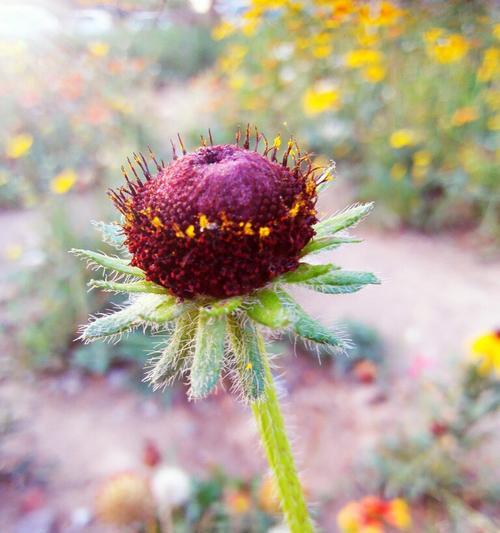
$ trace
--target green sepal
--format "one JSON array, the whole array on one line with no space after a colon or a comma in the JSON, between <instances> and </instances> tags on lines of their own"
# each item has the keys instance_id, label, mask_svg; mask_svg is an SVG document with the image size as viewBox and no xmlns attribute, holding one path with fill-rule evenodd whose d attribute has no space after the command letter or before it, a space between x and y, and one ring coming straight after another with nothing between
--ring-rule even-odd
<instances>
[{"instance_id":1,"label":"green sepal","mask_svg":"<svg viewBox=\"0 0 500 533\"><path fill-rule=\"evenodd\" d=\"M356 292L368 284L380 284L380 280L372 273L351 271L336 270L309 280L303 283L303 286L327 294L339 294Z\"/></svg>"},{"instance_id":2,"label":"green sepal","mask_svg":"<svg viewBox=\"0 0 500 533\"><path fill-rule=\"evenodd\" d=\"M288 314L292 328L297 335L303 338L319 344L327 345L343 352L346 348L345 341L331 330L318 322L308 315L302 308L289 294L282 290L278 290L277 292Z\"/></svg>"},{"instance_id":3,"label":"green sepal","mask_svg":"<svg viewBox=\"0 0 500 533\"><path fill-rule=\"evenodd\" d=\"M167 290L163 287L153 282L145 281L139 281L127 283L123 283L104 280L99 280L91 279L88 284L89 288L99 288L105 291L110 292L137 293L163 294L167 294Z\"/></svg>"},{"instance_id":4,"label":"green sepal","mask_svg":"<svg viewBox=\"0 0 500 533\"><path fill-rule=\"evenodd\" d=\"M124 235L122 226L115 223L110 223L110 224L98 221L94 221L93 224L98 230L101 233L103 242L110 245L119 250L122 250L125 246L125 242L126 236Z\"/></svg>"},{"instance_id":5,"label":"green sepal","mask_svg":"<svg viewBox=\"0 0 500 533\"><path fill-rule=\"evenodd\" d=\"M306 263L299 263L299 266L294 270L286 273L277 278L276 282L295 283L299 283L304 282L308 280L329 272L331 268L337 268L330 264L326 264L314 265Z\"/></svg>"},{"instance_id":6,"label":"green sepal","mask_svg":"<svg viewBox=\"0 0 500 533\"><path fill-rule=\"evenodd\" d=\"M153 359L150 364L151 368L144 379L150 382L154 390L166 387L179 377L188 366L193 347L197 321L197 310L191 310L183 315L176 321L174 329L165 347L162 351L159 356Z\"/></svg>"},{"instance_id":7,"label":"green sepal","mask_svg":"<svg viewBox=\"0 0 500 533\"><path fill-rule=\"evenodd\" d=\"M89 261L102 267L107 270L111 270L119 273L133 276L143 278L145 277L145 273L140 269L129 264L129 260L115 257L111 257L101 253L87 250L75 249L69 251L78 257L81 257Z\"/></svg>"},{"instance_id":8,"label":"green sepal","mask_svg":"<svg viewBox=\"0 0 500 533\"><path fill-rule=\"evenodd\" d=\"M280 299L274 291L270 289L262 289L253 295L245 309L248 316L257 322L274 329L286 327L289 323L288 316Z\"/></svg>"},{"instance_id":9,"label":"green sepal","mask_svg":"<svg viewBox=\"0 0 500 533\"><path fill-rule=\"evenodd\" d=\"M188 303L178 302L175 297L170 295L166 296L162 296L163 301L158 306L143 313L142 316L143 320L149 323L158 324L162 324L174 320L192 307L192 304Z\"/></svg>"},{"instance_id":10,"label":"green sepal","mask_svg":"<svg viewBox=\"0 0 500 533\"><path fill-rule=\"evenodd\" d=\"M84 327L81 337L83 341L88 342L124 333L129 331L140 325L146 320L148 316L152 313L160 306L165 305L165 297L157 295L144 295L137 298L124 308L111 314L97 318Z\"/></svg>"},{"instance_id":11,"label":"green sepal","mask_svg":"<svg viewBox=\"0 0 500 533\"><path fill-rule=\"evenodd\" d=\"M194 354L193 361L190 372L190 389L189 394L191 399L199 399L205 397L213 390L220 378L224 360L226 325L226 315L212 316L200 313L196 330Z\"/></svg>"},{"instance_id":12,"label":"green sepal","mask_svg":"<svg viewBox=\"0 0 500 533\"><path fill-rule=\"evenodd\" d=\"M244 315L234 315L228 318L229 333L229 337L235 359L235 366L236 374L233 379L234 387L237 392L241 393L244 399L248 402L252 402L258 400L263 395L265 388L265 368L261 357L267 357L259 343L259 338L255 326L252 322L245 319Z\"/></svg>"},{"instance_id":13,"label":"green sepal","mask_svg":"<svg viewBox=\"0 0 500 533\"><path fill-rule=\"evenodd\" d=\"M333 235L335 236L320 237L311 239L301 251L301 257L317 253L331 250L337 248L342 244L355 243L359 243L363 240L345 236L341 236Z\"/></svg>"},{"instance_id":14,"label":"green sepal","mask_svg":"<svg viewBox=\"0 0 500 533\"><path fill-rule=\"evenodd\" d=\"M242 297L234 297L223 300L219 300L207 306L200 307L200 313L210 316L215 316L213 317L230 314L235 311L242 305L243 301Z\"/></svg>"},{"instance_id":15,"label":"green sepal","mask_svg":"<svg viewBox=\"0 0 500 533\"><path fill-rule=\"evenodd\" d=\"M321 237L330 236L333 234L356 224L363 218L369 214L373 207L374 203L369 203L365 204L358 204L346 209L343 211L325 220L321 221L314 226L317 238Z\"/></svg>"}]
</instances>

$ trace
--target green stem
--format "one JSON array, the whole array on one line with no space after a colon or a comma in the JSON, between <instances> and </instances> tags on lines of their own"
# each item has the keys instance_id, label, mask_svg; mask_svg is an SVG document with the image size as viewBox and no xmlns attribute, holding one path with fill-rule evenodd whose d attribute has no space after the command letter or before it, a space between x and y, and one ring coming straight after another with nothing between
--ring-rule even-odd
<instances>
[{"instance_id":1,"label":"green stem","mask_svg":"<svg viewBox=\"0 0 500 533\"><path fill-rule=\"evenodd\" d=\"M251 405L268 461L275 476L283 513L291 533L312 533L314 529L307 508L301 484L299 480L292 453L290 444L287 438L284 422L280 407L263 340L261 335L257 332L259 347L262 354L262 361L264 366L266 383L263 398L253 402Z\"/></svg>"}]
</instances>

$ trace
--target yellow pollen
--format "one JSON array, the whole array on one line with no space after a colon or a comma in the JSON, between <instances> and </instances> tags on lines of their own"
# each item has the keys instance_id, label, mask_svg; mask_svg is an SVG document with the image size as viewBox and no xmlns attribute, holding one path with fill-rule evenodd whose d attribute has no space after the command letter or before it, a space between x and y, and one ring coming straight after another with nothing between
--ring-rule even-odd
<instances>
[{"instance_id":1,"label":"yellow pollen","mask_svg":"<svg viewBox=\"0 0 500 533\"><path fill-rule=\"evenodd\" d=\"M310 178L309 178L306 184L306 191L307 195L312 196L316 190L316 183L313 177L312 177Z\"/></svg>"},{"instance_id":2,"label":"yellow pollen","mask_svg":"<svg viewBox=\"0 0 500 533\"><path fill-rule=\"evenodd\" d=\"M277 135L274 139L273 143L273 147L276 147L274 148L279 149L281 145L281 139L280 135Z\"/></svg>"},{"instance_id":3,"label":"yellow pollen","mask_svg":"<svg viewBox=\"0 0 500 533\"><path fill-rule=\"evenodd\" d=\"M289 211L289 213L290 217L294 218L298 213L300 209L302 202L297 200Z\"/></svg>"},{"instance_id":4,"label":"yellow pollen","mask_svg":"<svg viewBox=\"0 0 500 533\"><path fill-rule=\"evenodd\" d=\"M270 228L268 227L263 227L259 228L259 235L261 238L265 238L265 237L269 236L270 232Z\"/></svg>"},{"instance_id":5,"label":"yellow pollen","mask_svg":"<svg viewBox=\"0 0 500 533\"><path fill-rule=\"evenodd\" d=\"M248 362L246 366L246 370L252 370L253 366L251 362Z\"/></svg>"},{"instance_id":6,"label":"yellow pollen","mask_svg":"<svg viewBox=\"0 0 500 533\"><path fill-rule=\"evenodd\" d=\"M186 228L185 233L189 238L193 238L195 235L195 229L194 225L190 225Z\"/></svg>"},{"instance_id":7,"label":"yellow pollen","mask_svg":"<svg viewBox=\"0 0 500 533\"><path fill-rule=\"evenodd\" d=\"M252 229L252 223L250 222L248 222L244 224L243 231L245 235L253 235L254 233L254 231Z\"/></svg>"},{"instance_id":8,"label":"yellow pollen","mask_svg":"<svg viewBox=\"0 0 500 533\"><path fill-rule=\"evenodd\" d=\"M208 219L205 214L201 214L199 217L199 223L200 229L205 229L209 224Z\"/></svg>"},{"instance_id":9,"label":"yellow pollen","mask_svg":"<svg viewBox=\"0 0 500 533\"><path fill-rule=\"evenodd\" d=\"M160 229L164 227L164 226L160 218L156 216L150 221L155 228Z\"/></svg>"}]
</instances>

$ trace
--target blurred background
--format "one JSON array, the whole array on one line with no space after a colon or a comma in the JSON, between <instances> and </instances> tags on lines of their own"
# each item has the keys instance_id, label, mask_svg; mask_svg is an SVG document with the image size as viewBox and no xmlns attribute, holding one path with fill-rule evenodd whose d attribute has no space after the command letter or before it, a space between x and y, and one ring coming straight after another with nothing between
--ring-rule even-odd
<instances>
[{"instance_id":1,"label":"blurred background","mask_svg":"<svg viewBox=\"0 0 500 533\"><path fill-rule=\"evenodd\" d=\"M104 249L90 220L118 219L104 191L121 181L120 167L132 152L152 150L168 161L170 141L179 132L191 150L210 126L216 142L230 142L238 125L255 124L269 137L294 135L321 165L335 159L339 175L319 204L324 216L357 201L375 200L377 209L355 233L366 241L331 253L331 260L347 268L375 271L385 282L356 294L331 297L296 294L305 307L326 323L344 326L355 345L347 359L314 353L286 336L269 344L282 371L279 381L305 487L322 532L368 533L363 517L378 505L370 519L375 531L456 532L493 532L499 530L498 423L500 360L500 91L500 11L495 1L216 0L1 0L0 19L0 531L20 533L144 531L186 532L284 532L249 410L223 390L203 402L187 403L183 385L154 395L142 382L143 366L157 339L133 333L117 345L75 343L78 325L117 300L86 289L89 273L67 250L73 248Z\"/></svg>"}]
</instances>

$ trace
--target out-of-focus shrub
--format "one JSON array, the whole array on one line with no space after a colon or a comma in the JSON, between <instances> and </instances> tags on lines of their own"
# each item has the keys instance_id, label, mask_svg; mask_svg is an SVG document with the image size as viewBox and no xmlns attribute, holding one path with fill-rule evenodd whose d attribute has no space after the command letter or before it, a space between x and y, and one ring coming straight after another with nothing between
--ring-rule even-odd
<instances>
[{"instance_id":1,"label":"out-of-focus shrub","mask_svg":"<svg viewBox=\"0 0 500 533\"><path fill-rule=\"evenodd\" d=\"M42 239L36 249L22 252L15 261L22 265L24 253L31 255L30 265L22 267L12 276L11 283L14 288L14 298L7 304L10 318L6 326L17 349L18 356L27 366L36 368L59 367L63 356L76 337L78 324L86 317L89 311L97 309L103 304L102 296L82 290L88 280L84 266L68 259L68 249L82 240L77 238L68 219L68 210L60 205L47 211L47 227L42 229Z\"/></svg>"},{"instance_id":2,"label":"out-of-focus shrub","mask_svg":"<svg viewBox=\"0 0 500 533\"><path fill-rule=\"evenodd\" d=\"M82 190L92 184L105 180L110 167L116 168L119 164L115 158L131 152L135 146L146 144L150 138L144 117L149 105L147 93L149 62L144 58L129 58L119 50L115 50L105 41L90 41L86 43L61 38L37 47L22 41L0 41L0 74L2 81L0 92L0 114L2 118L2 130L0 134L0 207L33 206L45 194L61 195L72 189Z\"/></svg>"},{"instance_id":3,"label":"out-of-focus shrub","mask_svg":"<svg viewBox=\"0 0 500 533\"><path fill-rule=\"evenodd\" d=\"M472 345L471 357L462 368L459 383L454 391L447 385L430 388L435 392L433 414L428 421L426 427L402 434L397 427L393 428L393 436L384 442L376 452L373 463L378 479L377 489L383 491L389 496L401 496L415 502L426 501L446 511L452 524L464 530L496 531L491 514L495 501L498 497L498 489L491 477L487 464L482 464L486 456L484 446L493 444L492 427L500 405L500 333L492 332L479 337ZM478 457L482 458L479 464Z\"/></svg>"},{"instance_id":4,"label":"out-of-focus shrub","mask_svg":"<svg viewBox=\"0 0 500 533\"><path fill-rule=\"evenodd\" d=\"M236 106L225 105L220 111L229 123L242 120L241 108L255 122L268 129L289 129L307 140L312 148L343 162L342 173L351 176L360 197L376 198L403 223L426 229L484 223L493 232L500 219L500 181L498 177L498 156L500 53L500 26L494 22L491 4L486 2L416 2L399 4L388 1L310 0L306 2L252 0L242 16L225 21L214 30L214 38L227 40L226 50L217 65L237 99Z\"/></svg>"}]
</instances>

